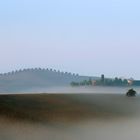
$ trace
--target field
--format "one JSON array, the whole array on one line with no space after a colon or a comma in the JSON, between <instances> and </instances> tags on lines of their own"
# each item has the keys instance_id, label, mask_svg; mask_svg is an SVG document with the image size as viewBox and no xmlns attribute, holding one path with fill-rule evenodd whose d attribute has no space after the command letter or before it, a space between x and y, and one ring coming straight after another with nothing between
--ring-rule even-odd
<instances>
[{"instance_id":1,"label":"field","mask_svg":"<svg viewBox=\"0 0 140 140\"><path fill-rule=\"evenodd\" d=\"M115 131L117 131L124 134L119 135L119 139L126 139L123 137L136 134L139 139L139 132L138 134L139 127L138 123L140 119L140 110L139 112L140 104L140 96L132 97L127 97L122 94L45 94L41 94L30 94L0 95L0 124L1 122L0 131L0 139L7 140L15 139L27 140L38 139L45 140L46 138L49 140L68 140L72 139L77 140L82 140L86 139L88 140L93 139L98 140L103 138L108 139L113 135L112 139L117 139L118 137ZM130 131L127 136L127 131L126 131L128 127L132 127L135 131ZM108 134L112 131L112 135Z\"/></svg>"},{"instance_id":2,"label":"field","mask_svg":"<svg viewBox=\"0 0 140 140\"><path fill-rule=\"evenodd\" d=\"M138 116L140 113L136 111L138 110L136 109L140 107L140 97L126 97L125 95L119 94L86 94L24 94L20 95L1 95L0 98L0 115L3 116L7 117L11 119L22 119L28 121L37 121L41 122L56 121L73 121L83 119L96 118L100 118L110 117L108 118L123 116L131 117L137 114Z\"/></svg>"}]
</instances>

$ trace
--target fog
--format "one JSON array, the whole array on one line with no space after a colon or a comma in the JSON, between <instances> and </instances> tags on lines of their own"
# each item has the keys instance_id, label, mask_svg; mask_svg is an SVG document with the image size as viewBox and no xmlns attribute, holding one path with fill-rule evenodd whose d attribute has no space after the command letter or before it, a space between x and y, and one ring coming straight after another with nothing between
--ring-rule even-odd
<instances>
[{"instance_id":1,"label":"fog","mask_svg":"<svg viewBox=\"0 0 140 140\"><path fill-rule=\"evenodd\" d=\"M139 119L126 119L121 118L123 119L117 120L96 120L88 121L83 123L67 124L56 124L51 126L49 125L30 124L15 122L7 122L4 120L0 120L1 125L0 126L0 139L5 140L56 140L93 140L91 139L98 140L133 140L131 139L139 140L140 138L140 132L139 134L140 127L140 123Z\"/></svg>"},{"instance_id":2,"label":"fog","mask_svg":"<svg viewBox=\"0 0 140 140\"><path fill-rule=\"evenodd\" d=\"M104 94L125 94L130 88L134 88L137 92L138 93L140 93L140 87L110 87L104 86L106 87L100 86L89 86L85 87L87 86L79 87L63 86L64 87L58 86L60 87L56 87L42 88L31 88L27 90L20 91L20 93L26 93L24 94L31 93L49 93L51 94L56 93L60 94L58 93L69 94L78 93L82 94L88 93L95 94L93 93Z\"/></svg>"}]
</instances>

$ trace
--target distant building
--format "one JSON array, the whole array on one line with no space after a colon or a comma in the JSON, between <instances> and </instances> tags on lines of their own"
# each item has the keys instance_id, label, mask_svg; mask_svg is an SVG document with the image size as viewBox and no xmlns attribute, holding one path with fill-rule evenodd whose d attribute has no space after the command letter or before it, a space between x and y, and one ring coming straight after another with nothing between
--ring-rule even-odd
<instances>
[{"instance_id":1,"label":"distant building","mask_svg":"<svg viewBox=\"0 0 140 140\"><path fill-rule=\"evenodd\" d=\"M127 79L127 82L129 86L133 85L134 80L130 79Z\"/></svg>"},{"instance_id":2,"label":"distant building","mask_svg":"<svg viewBox=\"0 0 140 140\"><path fill-rule=\"evenodd\" d=\"M96 80L92 80L92 85L95 86L97 85L97 81Z\"/></svg>"}]
</instances>

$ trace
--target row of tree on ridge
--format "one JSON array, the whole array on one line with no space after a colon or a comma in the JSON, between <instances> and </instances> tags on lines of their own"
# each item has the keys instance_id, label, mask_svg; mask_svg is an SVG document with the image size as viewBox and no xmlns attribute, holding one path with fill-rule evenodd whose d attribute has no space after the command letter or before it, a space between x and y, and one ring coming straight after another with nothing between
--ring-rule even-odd
<instances>
[{"instance_id":1,"label":"row of tree on ridge","mask_svg":"<svg viewBox=\"0 0 140 140\"><path fill-rule=\"evenodd\" d=\"M48 68L44 69L46 68L29 68L27 69L22 69L9 72L5 73L1 73L0 76L12 75L23 72L47 72L48 71L60 74L63 74L75 76L79 76L79 75L74 73L66 72L61 71L50 68L50 69Z\"/></svg>"}]
</instances>

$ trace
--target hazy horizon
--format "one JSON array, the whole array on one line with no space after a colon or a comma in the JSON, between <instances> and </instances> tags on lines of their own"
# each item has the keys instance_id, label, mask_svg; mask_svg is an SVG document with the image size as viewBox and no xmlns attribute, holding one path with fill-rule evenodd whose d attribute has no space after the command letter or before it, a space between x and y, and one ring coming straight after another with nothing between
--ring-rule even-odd
<instances>
[{"instance_id":1,"label":"hazy horizon","mask_svg":"<svg viewBox=\"0 0 140 140\"><path fill-rule=\"evenodd\" d=\"M128 0L101 0L97 1L87 0L66 1L60 0L59 1L55 0L48 1L44 0L36 1L38 0L26 0L22 1L16 0L8 0L6 1L1 1L0 8L0 47L1 51L0 56L0 64L1 66L0 73L8 72L14 70L37 67L46 68L52 68L57 70L66 71L74 73L79 73L80 75L99 76L104 73L106 77L125 77L127 78L132 77L135 79L140 79L140 72L138 68L138 62L140 58L139 51L140 51L139 47L140 43L139 39L140 25L140 8L139 10L140 1L136 0L132 1Z\"/></svg>"}]
</instances>

